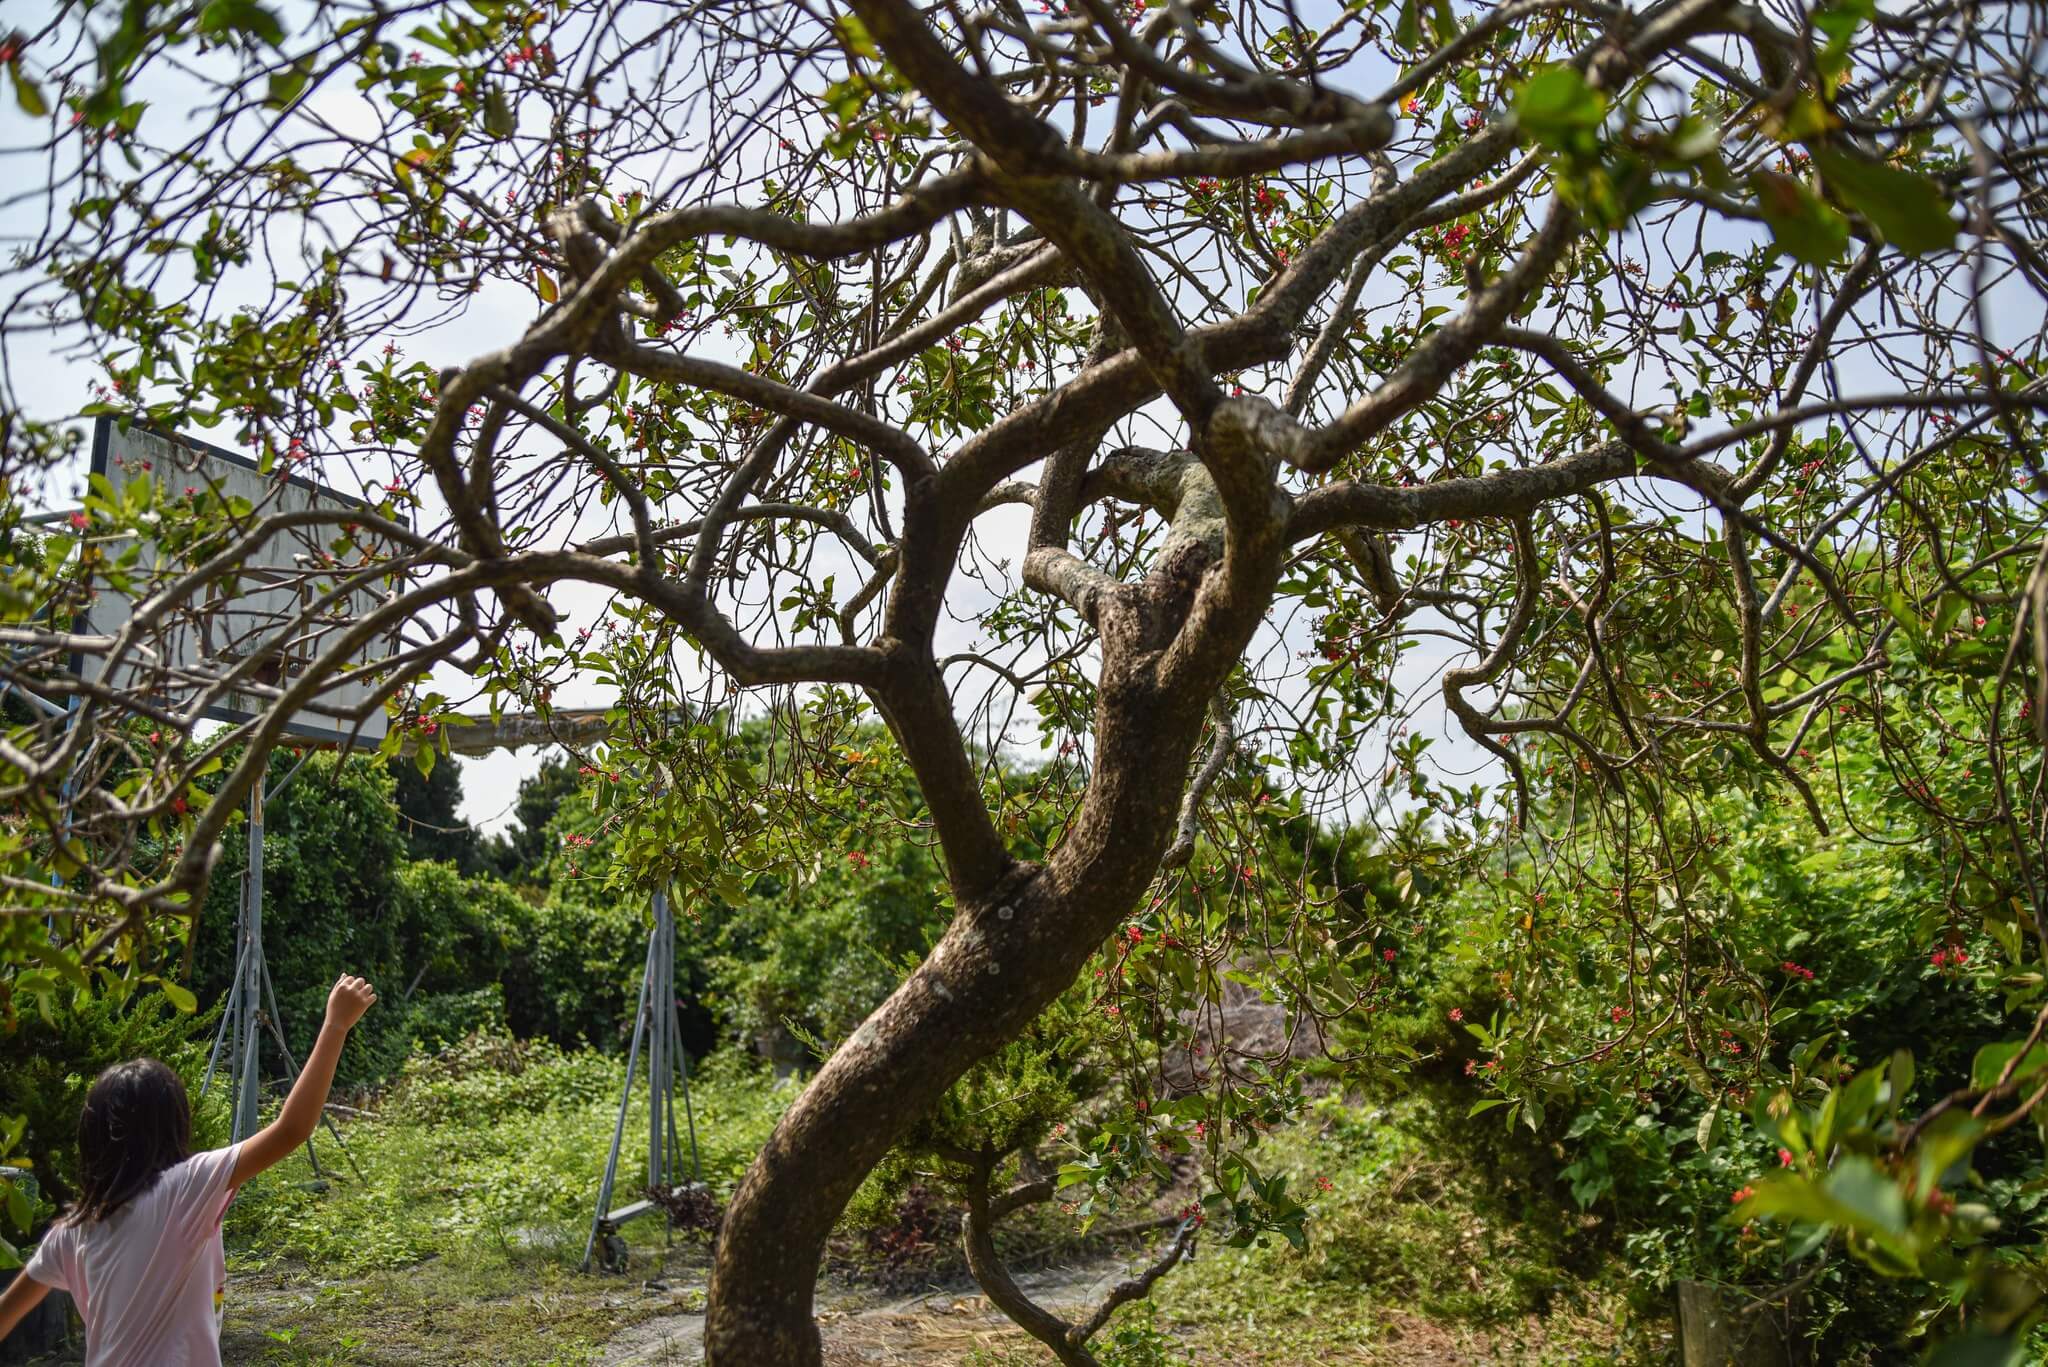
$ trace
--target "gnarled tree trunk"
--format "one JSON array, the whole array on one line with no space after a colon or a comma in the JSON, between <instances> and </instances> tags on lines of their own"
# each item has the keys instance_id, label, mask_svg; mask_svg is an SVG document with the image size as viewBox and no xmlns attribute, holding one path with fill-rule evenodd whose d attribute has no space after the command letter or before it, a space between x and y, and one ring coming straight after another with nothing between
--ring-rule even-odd
<instances>
[{"instance_id":1,"label":"gnarled tree trunk","mask_svg":"<svg viewBox=\"0 0 2048 1367\"><path fill-rule=\"evenodd\" d=\"M1044 865L1013 863L984 888L955 888L958 911L945 936L913 974L828 1060L778 1126L736 1191L722 1228L704 1328L707 1358L713 1364L816 1364L822 1355L811 1304L826 1239L841 1210L874 1165L970 1066L1016 1036L1061 993L1143 895L1176 829L1183 784L1162 777L1184 774L1199 739L1208 699L1225 678L1264 609L1284 543L1275 525L1238 548L1249 562L1250 594L1222 592L1227 571L1204 542L1192 541L1142 584L1105 589L1093 612L1105 647L1097 710L1098 752L1092 781L1076 822ZM1213 627L1199 653L1168 660L1195 614Z\"/></svg>"}]
</instances>

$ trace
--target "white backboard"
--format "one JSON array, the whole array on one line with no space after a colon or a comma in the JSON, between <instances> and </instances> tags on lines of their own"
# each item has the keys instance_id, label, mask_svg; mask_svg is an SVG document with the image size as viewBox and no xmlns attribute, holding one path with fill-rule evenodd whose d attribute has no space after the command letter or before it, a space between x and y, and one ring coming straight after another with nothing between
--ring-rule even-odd
<instances>
[{"instance_id":1,"label":"white backboard","mask_svg":"<svg viewBox=\"0 0 2048 1367\"><path fill-rule=\"evenodd\" d=\"M147 691L160 703L182 711L197 704L210 680L218 680L251 655L263 660L263 685L286 686L380 600L374 590L354 590L308 620L298 620L335 584L335 570L325 558L340 529L329 524L277 532L237 574L232 596L217 586L210 597L178 613L152 640L152 655L111 662L91 654L74 656L74 669L84 678L127 692ZM246 499L262 515L315 508L367 510L365 501L300 477L264 473L247 457L198 441L134 425L124 429L104 415L95 421L91 472L105 477L117 493L141 477L155 480L160 497L207 496ZM339 685L290 717L287 730L301 740L374 747L387 732L387 717L380 706L359 723L345 713L379 694L380 684L368 679ZM84 631L114 633L128 620L133 602L118 590L102 589L89 611ZM264 711L269 699L260 691L226 692L201 710L206 719L242 722ZM174 571L153 544L143 551L144 565ZM389 651L388 639L369 654L373 661Z\"/></svg>"}]
</instances>

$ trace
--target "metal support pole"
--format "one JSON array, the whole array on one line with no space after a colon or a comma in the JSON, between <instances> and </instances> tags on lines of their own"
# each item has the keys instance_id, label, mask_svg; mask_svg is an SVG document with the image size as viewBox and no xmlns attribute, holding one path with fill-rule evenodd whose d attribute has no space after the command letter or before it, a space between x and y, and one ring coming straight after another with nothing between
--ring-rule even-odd
<instances>
[{"instance_id":1,"label":"metal support pole","mask_svg":"<svg viewBox=\"0 0 2048 1367\"><path fill-rule=\"evenodd\" d=\"M651 974L644 972L639 1000L635 1014L635 1025L615 1129L602 1180L581 1269L588 1272L601 1227L609 1211L630 1101L632 1087L642 1043L650 985ZM650 931L650 963L653 951L653 933Z\"/></svg>"},{"instance_id":2,"label":"metal support pole","mask_svg":"<svg viewBox=\"0 0 2048 1367\"><path fill-rule=\"evenodd\" d=\"M687 1056L680 1043L679 1007L675 993L671 990L668 1003L668 1014L677 1044L676 1055L690 1149L693 1184L702 1183L701 1162L694 1123L694 1115L690 1092ZM670 1124L673 1133L673 1112L671 1107ZM680 1149L678 1148L678 1164L680 1159Z\"/></svg>"},{"instance_id":3,"label":"metal support pole","mask_svg":"<svg viewBox=\"0 0 2048 1367\"><path fill-rule=\"evenodd\" d=\"M262 936L264 829L264 797L261 777L249 794L248 875L245 899L246 915L246 963L241 988L241 1018L237 1026L244 1037L241 1064L234 1081L232 1139L238 1143L258 1130L260 1081L259 1058L260 1033L256 1022L262 1006L263 953Z\"/></svg>"},{"instance_id":4,"label":"metal support pole","mask_svg":"<svg viewBox=\"0 0 2048 1367\"><path fill-rule=\"evenodd\" d=\"M224 1007L200 1090L201 1099L208 1094L224 1049L228 1042L232 1025L235 1019L245 964L246 945L242 943L240 935L242 920L238 903L237 926L238 953L228 1001ZM229 1053L231 1069L234 1054Z\"/></svg>"},{"instance_id":5,"label":"metal support pole","mask_svg":"<svg viewBox=\"0 0 2048 1367\"><path fill-rule=\"evenodd\" d=\"M653 898L654 925L652 930L647 970L648 989L645 995L649 1044L648 1061L649 1083L647 1189L660 1189L666 1185L667 1140L664 1121L664 1105L671 1068L668 1033L660 1004L673 996L668 984L668 952L672 945L666 896L658 891Z\"/></svg>"},{"instance_id":6,"label":"metal support pole","mask_svg":"<svg viewBox=\"0 0 2048 1367\"><path fill-rule=\"evenodd\" d=\"M687 1119L693 1181L701 1181L701 1164L689 1091L687 1059L683 1049L675 988L675 925L670 897L665 889L653 895L653 915L619 1111L582 1264L587 1272L611 1214L623 1136L632 1102L633 1084L644 1047L648 1077L648 1141L646 1186L652 1191L666 1191L680 1185L682 1144L676 1126L674 1098L679 1080ZM672 1233L673 1218L664 1205L665 1222Z\"/></svg>"}]
</instances>

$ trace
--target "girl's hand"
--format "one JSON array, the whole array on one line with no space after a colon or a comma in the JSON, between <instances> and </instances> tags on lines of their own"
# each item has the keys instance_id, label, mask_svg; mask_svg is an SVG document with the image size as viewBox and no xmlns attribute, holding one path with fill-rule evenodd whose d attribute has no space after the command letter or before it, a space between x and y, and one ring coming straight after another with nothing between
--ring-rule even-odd
<instances>
[{"instance_id":1,"label":"girl's hand","mask_svg":"<svg viewBox=\"0 0 2048 1367\"><path fill-rule=\"evenodd\" d=\"M344 974L331 989L326 1012L328 1022L339 1029L346 1030L352 1027L376 1001L375 992L364 978Z\"/></svg>"}]
</instances>

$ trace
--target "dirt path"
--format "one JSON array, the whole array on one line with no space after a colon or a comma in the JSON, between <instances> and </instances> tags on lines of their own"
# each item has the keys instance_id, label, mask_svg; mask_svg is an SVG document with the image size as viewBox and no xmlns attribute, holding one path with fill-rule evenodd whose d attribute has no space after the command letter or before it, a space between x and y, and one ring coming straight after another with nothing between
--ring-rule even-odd
<instances>
[{"instance_id":1,"label":"dirt path","mask_svg":"<svg viewBox=\"0 0 2048 1367\"><path fill-rule=\"evenodd\" d=\"M957 1364L974 1350L1027 1346L1031 1341L978 1294L965 1290L937 1290L911 1296L880 1298L870 1293L821 1296L819 1318L828 1364L888 1364L894 1367ZM679 1308L640 1321L609 1340L599 1367L665 1367L702 1361L702 1287L673 1290ZM1094 1302L1115 1279L1127 1274L1124 1260L1107 1257L1044 1270L1018 1279L1032 1297L1054 1308L1070 1308Z\"/></svg>"}]
</instances>

